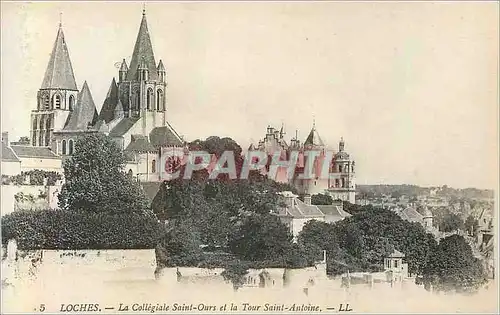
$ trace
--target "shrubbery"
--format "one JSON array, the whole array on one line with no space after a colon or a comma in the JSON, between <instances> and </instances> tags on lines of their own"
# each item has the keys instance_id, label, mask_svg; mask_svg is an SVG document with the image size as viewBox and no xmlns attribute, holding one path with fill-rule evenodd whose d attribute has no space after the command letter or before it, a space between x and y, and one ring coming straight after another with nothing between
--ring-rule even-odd
<instances>
[{"instance_id":1,"label":"shrubbery","mask_svg":"<svg viewBox=\"0 0 500 315\"><path fill-rule=\"evenodd\" d=\"M22 211L9 214L2 218L2 240L4 244L13 238L17 240L19 249L27 250L38 249L138 249L155 248L159 234L159 228L157 220L152 216L147 216L131 213L127 214L115 215L99 213L74 212L59 210L45 210L41 211Z\"/></svg>"}]
</instances>

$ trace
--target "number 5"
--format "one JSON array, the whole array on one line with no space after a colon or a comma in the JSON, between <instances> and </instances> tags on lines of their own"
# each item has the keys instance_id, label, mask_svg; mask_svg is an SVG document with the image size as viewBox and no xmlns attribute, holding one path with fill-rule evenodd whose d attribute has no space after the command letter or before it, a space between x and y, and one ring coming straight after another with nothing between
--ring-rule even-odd
<instances>
[{"instance_id":1,"label":"number 5","mask_svg":"<svg viewBox=\"0 0 500 315\"><path fill-rule=\"evenodd\" d=\"M45 310L45 304L40 304L39 310L40 312L44 312Z\"/></svg>"}]
</instances>

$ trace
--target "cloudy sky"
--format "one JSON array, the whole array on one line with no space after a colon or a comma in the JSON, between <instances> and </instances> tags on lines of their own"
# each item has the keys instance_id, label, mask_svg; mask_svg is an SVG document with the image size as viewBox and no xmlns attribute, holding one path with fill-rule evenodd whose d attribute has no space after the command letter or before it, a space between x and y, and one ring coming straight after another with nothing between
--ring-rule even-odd
<instances>
[{"instance_id":1,"label":"cloudy sky","mask_svg":"<svg viewBox=\"0 0 500 315\"><path fill-rule=\"evenodd\" d=\"M440 3L342 2L304 3L297 2L167 3L148 2L146 9L156 60L162 59L167 69L169 83L168 98L168 120L188 141L213 135L232 137L245 147L263 137L268 123L279 127L284 122L288 139L298 130L299 138L305 139L315 118L317 128L324 141L335 148L341 135L346 141L346 148L356 158L358 183L405 183L423 185L450 185L456 187L494 188L497 182L498 60L498 2ZM125 58L130 61L142 13L142 3L91 2L57 3L3 3L1 13L1 91L2 131L9 131L12 139L29 134L29 115L36 105L36 93L40 86L56 35L61 11L64 31L78 85L87 80L99 111L113 76L118 76L115 64Z\"/></svg>"}]
</instances>

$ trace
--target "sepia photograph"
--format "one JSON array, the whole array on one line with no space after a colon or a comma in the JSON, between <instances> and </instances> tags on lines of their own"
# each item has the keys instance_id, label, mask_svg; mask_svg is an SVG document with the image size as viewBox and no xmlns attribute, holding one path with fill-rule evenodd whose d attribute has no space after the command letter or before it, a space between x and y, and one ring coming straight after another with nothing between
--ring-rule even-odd
<instances>
[{"instance_id":1,"label":"sepia photograph","mask_svg":"<svg viewBox=\"0 0 500 315\"><path fill-rule=\"evenodd\" d=\"M499 314L499 295L496 271L498 264L499 118L499 1L6 1L0 1L1 80L1 293L0 314L254 314L419 313L439 314L462 313Z\"/></svg>"}]
</instances>

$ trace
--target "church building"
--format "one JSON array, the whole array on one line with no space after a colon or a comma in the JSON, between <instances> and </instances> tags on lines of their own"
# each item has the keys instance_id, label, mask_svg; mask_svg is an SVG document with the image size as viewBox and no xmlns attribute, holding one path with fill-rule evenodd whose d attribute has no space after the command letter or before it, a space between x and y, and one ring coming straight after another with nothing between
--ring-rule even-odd
<instances>
[{"instance_id":1,"label":"church building","mask_svg":"<svg viewBox=\"0 0 500 315\"><path fill-rule=\"evenodd\" d=\"M35 147L49 147L64 159L72 155L78 148L75 147L76 139L83 134L101 132L110 136L127 154L127 171L143 181L160 181L159 164L161 149L167 147L184 147L184 141L167 121L167 73L162 60L156 62L148 28L145 10L143 10L140 26L131 59L128 64L123 58L118 74L118 81L112 78L108 92L101 109L98 114L90 89L86 81L78 88L62 26L60 22L56 38L42 83L37 95L37 107L31 113L31 145Z\"/></svg>"}]
</instances>

